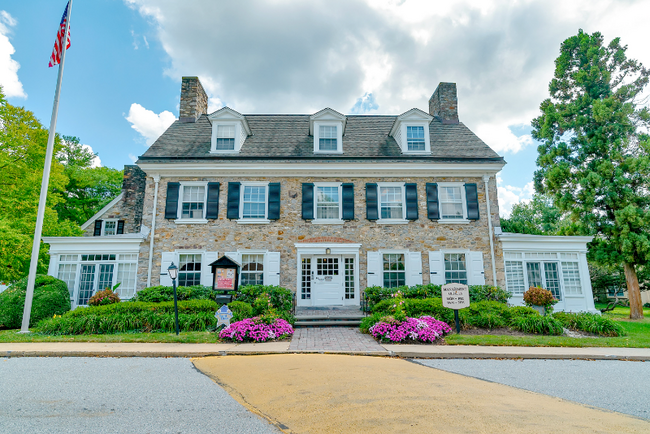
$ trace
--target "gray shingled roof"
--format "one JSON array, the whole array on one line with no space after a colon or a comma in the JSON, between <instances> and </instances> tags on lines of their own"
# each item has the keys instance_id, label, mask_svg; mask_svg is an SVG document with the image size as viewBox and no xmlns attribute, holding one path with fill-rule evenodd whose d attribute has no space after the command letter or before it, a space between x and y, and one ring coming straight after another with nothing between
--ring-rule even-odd
<instances>
[{"instance_id":1,"label":"gray shingled roof","mask_svg":"<svg viewBox=\"0 0 650 434\"><path fill-rule=\"evenodd\" d=\"M397 143L389 134L397 116L379 115L348 115L342 146L343 155L313 155L313 137L309 135L310 115L244 115L253 134L246 139L238 155L210 154L211 124L206 115L202 115L195 123L174 122L140 158L139 162L167 162L171 160L194 161L214 160L215 162L245 160L279 160L294 161L307 159L328 161L345 160L371 161L375 160L414 161L431 160L453 162L504 162L502 158L473 133L463 124L443 124L435 118L430 125L431 155L423 156L403 155Z\"/></svg>"}]
</instances>

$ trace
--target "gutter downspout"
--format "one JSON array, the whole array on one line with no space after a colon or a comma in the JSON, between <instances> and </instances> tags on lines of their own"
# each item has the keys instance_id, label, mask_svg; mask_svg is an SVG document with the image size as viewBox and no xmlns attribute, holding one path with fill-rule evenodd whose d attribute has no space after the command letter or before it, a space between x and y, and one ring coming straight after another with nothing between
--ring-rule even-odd
<instances>
[{"instance_id":1,"label":"gutter downspout","mask_svg":"<svg viewBox=\"0 0 650 434\"><path fill-rule=\"evenodd\" d=\"M493 228L492 223L490 202L489 193L489 184L490 175L484 175L483 178L485 186L487 208L488 222L489 237L491 256L491 261L493 280L493 286L497 286L496 271L495 251L494 247L493 234Z\"/></svg>"},{"instance_id":2,"label":"gutter downspout","mask_svg":"<svg viewBox=\"0 0 650 434\"><path fill-rule=\"evenodd\" d=\"M154 239L156 223L157 203L159 183L160 179L160 175L157 174L152 176L155 183L154 196L153 208L152 215L152 224L150 236L149 256L148 265L147 283L147 287L151 287L151 282L153 259Z\"/></svg>"}]
</instances>

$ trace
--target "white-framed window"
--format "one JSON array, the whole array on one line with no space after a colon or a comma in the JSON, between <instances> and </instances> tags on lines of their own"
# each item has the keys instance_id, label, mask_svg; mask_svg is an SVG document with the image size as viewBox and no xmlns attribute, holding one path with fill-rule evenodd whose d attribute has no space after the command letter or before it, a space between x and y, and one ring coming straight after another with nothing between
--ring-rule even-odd
<instances>
[{"instance_id":1,"label":"white-framed window","mask_svg":"<svg viewBox=\"0 0 650 434\"><path fill-rule=\"evenodd\" d=\"M103 221L102 235L116 235L117 233L117 224L118 224L117 220L107 220Z\"/></svg>"},{"instance_id":2,"label":"white-framed window","mask_svg":"<svg viewBox=\"0 0 650 434\"><path fill-rule=\"evenodd\" d=\"M236 125L232 124L224 124L222 125L216 125L216 135L215 150L220 151L235 151Z\"/></svg>"},{"instance_id":3,"label":"white-framed window","mask_svg":"<svg viewBox=\"0 0 650 434\"><path fill-rule=\"evenodd\" d=\"M77 265L76 263L60 263L57 277L61 280L65 282L68 288L70 294L71 300L74 295L74 288L76 279Z\"/></svg>"},{"instance_id":4,"label":"white-framed window","mask_svg":"<svg viewBox=\"0 0 650 434\"><path fill-rule=\"evenodd\" d=\"M406 216L405 189L404 183L378 183L378 198L379 218L378 223L406 223Z\"/></svg>"},{"instance_id":5,"label":"white-framed window","mask_svg":"<svg viewBox=\"0 0 650 434\"><path fill-rule=\"evenodd\" d=\"M314 127L314 153L326 153L330 154L335 153L342 153L342 122L315 122Z\"/></svg>"},{"instance_id":6,"label":"white-framed window","mask_svg":"<svg viewBox=\"0 0 650 434\"><path fill-rule=\"evenodd\" d=\"M468 278L466 254L464 253L445 253L444 256L445 284L450 283L455 283L468 284Z\"/></svg>"},{"instance_id":7,"label":"white-framed window","mask_svg":"<svg viewBox=\"0 0 650 434\"><path fill-rule=\"evenodd\" d=\"M315 219L311 222L315 224L324 223L342 223L342 188L340 183L315 183L314 188L314 213Z\"/></svg>"},{"instance_id":8,"label":"white-framed window","mask_svg":"<svg viewBox=\"0 0 650 434\"><path fill-rule=\"evenodd\" d=\"M261 222L268 222L267 218L268 204L268 183L242 183L240 193L240 221Z\"/></svg>"},{"instance_id":9,"label":"white-framed window","mask_svg":"<svg viewBox=\"0 0 650 434\"><path fill-rule=\"evenodd\" d=\"M407 143L407 147L408 151L413 152L422 152L426 151L425 129L423 125L407 125L406 128Z\"/></svg>"},{"instance_id":10,"label":"white-framed window","mask_svg":"<svg viewBox=\"0 0 650 434\"><path fill-rule=\"evenodd\" d=\"M178 286L186 286L201 285L202 254L198 253L194 253L186 254L180 253L179 257Z\"/></svg>"},{"instance_id":11,"label":"white-framed window","mask_svg":"<svg viewBox=\"0 0 650 434\"><path fill-rule=\"evenodd\" d=\"M384 253L382 257L383 283L383 287L388 288L393 288L406 285L406 278L405 255L404 253Z\"/></svg>"},{"instance_id":12,"label":"white-framed window","mask_svg":"<svg viewBox=\"0 0 650 434\"><path fill-rule=\"evenodd\" d=\"M582 286L580 278L579 267L579 262L562 262L561 265L565 295L582 295Z\"/></svg>"},{"instance_id":13,"label":"white-framed window","mask_svg":"<svg viewBox=\"0 0 650 434\"><path fill-rule=\"evenodd\" d=\"M505 261L506 281L506 286L508 290L514 295L523 295L526 289L523 269L524 271L523 263L520 261Z\"/></svg>"},{"instance_id":14,"label":"white-framed window","mask_svg":"<svg viewBox=\"0 0 650 434\"><path fill-rule=\"evenodd\" d=\"M467 219L466 203L465 196L464 184L460 183L438 183L438 192L440 211L440 220L455 221L463 221Z\"/></svg>"},{"instance_id":15,"label":"white-framed window","mask_svg":"<svg viewBox=\"0 0 650 434\"><path fill-rule=\"evenodd\" d=\"M506 289L517 296L521 296L530 287L541 287L552 292L555 297L561 301L567 296L582 296L583 292L580 270L580 264L577 253L534 252L528 253L504 252L506 277Z\"/></svg>"},{"instance_id":16,"label":"white-framed window","mask_svg":"<svg viewBox=\"0 0 650 434\"><path fill-rule=\"evenodd\" d=\"M264 285L264 254L242 254L241 257L240 285L244 286L249 285Z\"/></svg>"},{"instance_id":17,"label":"white-framed window","mask_svg":"<svg viewBox=\"0 0 650 434\"><path fill-rule=\"evenodd\" d=\"M188 224L193 223L207 223L205 217L205 207L207 195L207 182L199 181L181 181L179 193L179 202L176 223Z\"/></svg>"}]
</instances>

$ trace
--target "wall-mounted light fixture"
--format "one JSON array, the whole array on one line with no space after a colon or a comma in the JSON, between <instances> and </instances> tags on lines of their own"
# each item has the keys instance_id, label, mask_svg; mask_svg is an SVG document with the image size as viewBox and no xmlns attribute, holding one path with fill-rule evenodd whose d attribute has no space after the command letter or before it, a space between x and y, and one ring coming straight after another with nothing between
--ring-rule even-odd
<instances>
[{"instance_id":1,"label":"wall-mounted light fixture","mask_svg":"<svg viewBox=\"0 0 650 434\"><path fill-rule=\"evenodd\" d=\"M325 252L327 255L331 254L331 250L330 248L326 248Z\"/></svg>"}]
</instances>

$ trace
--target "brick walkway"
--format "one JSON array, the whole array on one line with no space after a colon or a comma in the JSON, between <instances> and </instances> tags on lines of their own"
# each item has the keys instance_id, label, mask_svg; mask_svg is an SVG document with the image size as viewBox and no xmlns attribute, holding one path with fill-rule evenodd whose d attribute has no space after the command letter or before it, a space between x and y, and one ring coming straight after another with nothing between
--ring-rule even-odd
<instances>
[{"instance_id":1,"label":"brick walkway","mask_svg":"<svg viewBox=\"0 0 650 434\"><path fill-rule=\"evenodd\" d=\"M305 350L312 351L358 351L362 352L385 351L370 335L362 334L357 328L347 327L311 327L307 328L296 328L291 342L289 347L289 351Z\"/></svg>"}]
</instances>

